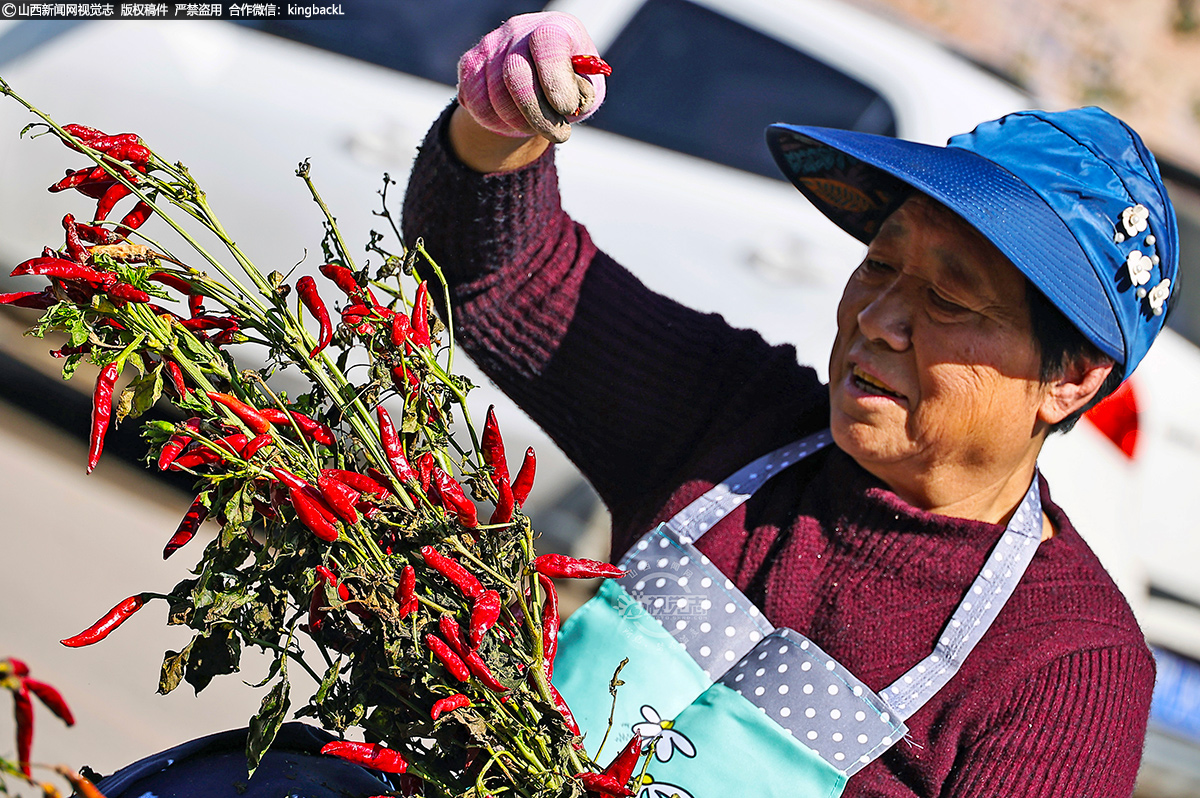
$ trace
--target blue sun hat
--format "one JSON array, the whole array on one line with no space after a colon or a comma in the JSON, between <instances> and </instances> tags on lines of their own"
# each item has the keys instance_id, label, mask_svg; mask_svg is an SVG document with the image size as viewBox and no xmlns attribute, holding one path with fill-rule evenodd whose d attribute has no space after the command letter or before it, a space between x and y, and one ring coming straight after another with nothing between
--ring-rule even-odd
<instances>
[{"instance_id":1,"label":"blue sun hat","mask_svg":"<svg viewBox=\"0 0 1200 798\"><path fill-rule=\"evenodd\" d=\"M851 131L779 124L766 128L767 142L781 170L819 210L860 241L868 244L885 218L900 205L914 188L945 205L987 237L1096 347L1132 373L1163 326L1177 279L1178 239L1176 218L1154 158L1136 133L1124 123L1097 107L1058 112L1022 111L980 125L972 132L951 138L944 148Z\"/></svg>"}]
</instances>

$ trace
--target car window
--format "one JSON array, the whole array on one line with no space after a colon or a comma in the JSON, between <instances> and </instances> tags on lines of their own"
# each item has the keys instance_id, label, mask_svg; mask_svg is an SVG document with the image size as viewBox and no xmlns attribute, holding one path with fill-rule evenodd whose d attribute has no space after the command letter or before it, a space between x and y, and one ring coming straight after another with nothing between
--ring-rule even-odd
<instances>
[{"instance_id":1,"label":"car window","mask_svg":"<svg viewBox=\"0 0 1200 798\"><path fill-rule=\"evenodd\" d=\"M894 136L897 130L892 109L877 91L780 41L686 0L647 0L604 56L615 70L610 80L612 101L604 105L591 120L592 126L770 177L781 177L764 143L763 128L774 122L826 126Z\"/></svg>"},{"instance_id":2,"label":"car window","mask_svg":"<svg viewBox=\"0 0 1200 798\"><path fill-rule=\"evenodd\" d=\"M457 61L461 54L478 42L480 38L510 16L541 10L547 0L358 0L354 0L349 19L247 21L241 24L330 51L451 85L457 83Z\"/></svg>"}]
</instances>

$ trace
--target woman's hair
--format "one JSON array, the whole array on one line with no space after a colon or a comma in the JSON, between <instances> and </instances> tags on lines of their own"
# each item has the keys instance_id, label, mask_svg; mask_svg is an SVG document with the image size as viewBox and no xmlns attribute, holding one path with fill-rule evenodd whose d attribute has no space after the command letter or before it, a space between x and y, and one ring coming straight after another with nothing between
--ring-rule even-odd
<instances>
[{"instance_id":1,"label":"woman's hair","mask_svg":"<svg viewBox=\"0 0 1200 798\"><path fill-rule=\"evenodd\" d=\"M1033 336L1039 348L1040 358L1039 379L1044 383L1061 377L1068 366L1080 361L1095 364L1114 362L1112 358L1104 354L1094 345L1030 282L1026 279L1026 286ZM1085 412L1116 390L1125 375L1123 366L1114 363L1113 369L1091 401L1081 408L1052 426L1049 430L1050 434L1069 431Z\"/></svg>"}]
</instances>

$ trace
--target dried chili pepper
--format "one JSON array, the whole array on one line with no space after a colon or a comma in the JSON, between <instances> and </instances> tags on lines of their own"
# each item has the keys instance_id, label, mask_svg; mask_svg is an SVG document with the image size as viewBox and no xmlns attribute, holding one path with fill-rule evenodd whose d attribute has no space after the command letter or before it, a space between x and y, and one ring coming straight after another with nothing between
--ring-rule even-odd
<instances>
[{"instance_id":1,"label":"dried chili pepper","mask_svg":"<svg viewBox=\"0 0 1200 798\"><path fill-rule=\"evenodd\" d=\"M319 323L320 331L317 345L309 354L309 358L314 358L332 341L333 329L328 311L318 292L315 280L310 276L304 276L296 284L298 294L304 306L314 317Z\"/></svg>"},{"instance_id":2,"label":"dried chili pepper","mask_svg":"<svg viewBox=\"0 0 1200 798\"><path fill-rule=\"evenodd\" d=\"M290 500L296 512L297 518L320 539L327 542L338 540L339 532L336 526L322 511L316 499L304 490L289 487L288 491Z\"/></svg>"},{"instance_id":3,"label":"dried chili pepper","mask_svg":"<svg viewBox=\"0 0 1200 798\"><path fill-rule=\"evenodd\" d=\"M432 473L432 480L437 489L440 500L446 510L454 514L458 521L464 526L471 528L478 525L477 513L474 503L466 496L460 484L441 468L433 468Z\"/></svg>"},{"instance_id":4,"label":"dried chili pepper","mask_svg":"<svg viewBox=\"0 0 1200 798\"><path fill-rule=\"evenodd\" d=\"M7 670L17 677L23 677L29 675L30 669L24 661L14 657L10 657L5 660L1 661L0 663L7 663Z\"/></svg>"},{"instance_id":5,"label":"dried chili pepper","mask_svg":"<svg viewBox=\"0 0 1200 798\"><path fill-rule=\"evenodd\" d=\"M204 314L205 310L203 304L204 296L199 294L188 295L187 303L189 311L189 316L193 318Z\"/></svg>"},{"instance_id":6,"label":"dried chili pepper","mask_svg":"<svg viewBox=\"0 0 1200 798\"><path fill-rule=\"evenodd\" d=\"M317 486L321 494L337 514L351 524L357 523L359 519L358 513L354 505L361 494L345 483L322 474L318 478Z\"/></svg>"},{"instance_id":7,"label":"dried chili pepper","mask_svg":"<svg viewBox=\"0 0 1200 798\"><path fill-rule=\"evenodd\" d=\"M121 182L115 182L112 186L107 189L99 200L97 206L93 219L93 223L106 220L115 205L122 199L132 193L131 189Z\"/></svg>"},{"instance_id":8,"label":"dried chili pepper","mask_svg":"<svg viewBox=\"0 0 1200 798\"><path fill-rule=\"evenodd\" d=\"M558 636L561 624L557 590L551 578L538 573L538 580L546 596L543 606L542 617L543 621L542 636L543 658L543 666L547 679L552 678L558 641Z\"/></svg>"},{"instance_id":9,"label":"dried chili pepper","mask_svg":"<svg viewBox=\"0 0 1200 798\"><path fill-rule=\"evenodd\" d=\"M424 347L431 347L431 340L428 317L429 311L429 297L427 281L422 281L418 287L415 295L411 318L411 339L414 345Z\"/></svg>"},{"instance_id":10,"label":"dried chili pepper","mask_svg":"<svg viewBox=\"0 0 1200 798\"><path fill-rule=\"evenodd\" d=\"M334 283L343 293L352 298L356 298L362 295L362 288L358 283L353 272L348 268L337 264L327 263L319 267L320 272Z\"/></svg>"},{"instance_id":11,"label":"dried chili pepper","mask_svg":"<svg viewBox=\"0 0 1200 798\"><path fill-rule=\"evenodd\" d=\"M612 68L608 63L598 56L592 55L575 55L570 58L574 72L581 75L592 75L597 74L608 76L612 74Z\"/></svg>"},{"instance_id":12,"label":"dried chili pepper","mask_svg":"<svg viewBox=\"0 0 1200 798\"><path fill-rule=\"evenodd\" d=\"M432 473L437 464L433 454L429 452L425 452L418 457L414 462L414 467L417 472L422 491L428 494L432 483Z\"/></svg>"},{"instance_id":13,"label":"dried chili pepper","mask_svg":"<svg viewBox=\"0 0 1200 798\"><path fill-rule=\"evenodd\" d=\"M296 424L304 435L315 442L323 445L330 446L335 445L336 439L331 429L327 426L306 415L293 411L288 411L290 418L295 420Z\"/></svg>"},{"instance_id":14,"label":"dried chili pepper","mask_svg":"<svg viewBox=\"0 0 1200 798\"><path fill-rule=\"evenodd\" d=\"M128 237L132 232L140 227L153 213L153 207L148 203L144 201L139 201L122 219L116 229L115 234L123 239Z\"/></svg>"},{"instance_id":15,"label":"dried chili pepper","mask_svg":"<svg viewBox=\"0 0 1200 798\"><path fill-rule=\"evenodd\" d=\"M180 319L180 325L192 332L207 329L216 329L224 331L237 331L240 327L240 320L235 318L215 316L210 314L195 315L188 319Z\"/></svg>"},{"instance_id":16,"label":"dried chili pepper","mask_svg":"<svg viewBox=\"0 0 1200 798\"><path fill-rule=\"evenodd\" d=\"M207 517L209 511L204 502L204 494L197 496L185 514L176 530L165 546L163 552L163 560L167 559L177 550L188 543L196 534L200 526Z\"/></svg>"},{"instance_id":17,"label":"dried chili pepper","mask_svg":"<svg viewBox=\"0 0 1200 798\"><path fill-rule=\"evenodd\" d=\"M408 316L402 313L397 313L392 316L391 331L391 340L393 347L398 348L404 347L407 354L411 349L411 345L409 342L409 337L411 333L411 325Z\"/></svg>"},{"instance_id":18,"label":"dried chili pepper","mask_svg":"<svg viewBox=\"0 0 1200 798\"><path fill-rule=\"evenodd\" d=\"M197 447L177 457L168 470L194 469L198 467L225 461L224 456L218 452L207 447Z\"/></svg>"},{"instance_id":19,"label":"dried chili pepper","mask_svg":"<svg viewBox=\"0 0 1200 798\"><path fill-rule=\"evenodd\" d=\"M598 793L604 796L612 796L620 798L625 798L632 795L632 791L627 788L624 783L618 781L615 777L600 773L584 772L575 775L589 792Z\"/></svg>"},{"instance_id":20,"label":"dried chili pepper","mask_svg":"<svg viewBox=\"0 0 1200 798\"><path fill-rule=\"evenodd\" d=\"M48 192L55 193L77 187L86 182L92 182L107 174L102 167L87 167L76 170L67 170L64 177L48 188Z\"/></svg>"},{"instance_id":21,"label":"dried chili pepper","mask_svg":"<svg viewBox=\"0 0 1200 798\"><path fill-rule=\"evenodd\" d=\"M453 695L436 701L433 706L430 713L431 719L436 721L442 714L472 705L470 699L466 696L462 694L455 694Z\"/></svg>"},{"instance_id":22,"label":"dried chili pepper","mask_svg":"<svg viewBox=\"0 0 1200 798\"><path fill-rule=\"evenodd\" d=\"M432 633L428 633L425 638L426 643L437 658L458 681L467 683L470 679L470 672L461 658L451 649L447 643Z\"/></svg>"},{"instance_id":23,"label":"dried chili pepper","mask_svg":"<svg viewBox=\"0 0 1200 798\"><path fill-rule=\"evenodd\" d=\"M144 291L128 284L118 282L108 288L106 292L110 298L119 302L123 302L146 303L150 301L150 295Z\"/></svg>"},{"instance_id":24,"label":"dried chili pepper","mask_svg":"<svg viewBox=\"0 0 1200 798\"><path fill-rule=\"evenodd\" d=\"M90 474L95 468L102 453L104 441L112 411L112 397L116 381L120 374L120 365L114 361L101 368L94 390L89 440L89 451L86 471Z\"/></svg>"},{"instance_id":25,"label":"dried chili pepper","mask_svg":"<svg viewBox=\"0 0 1200 798\"><path fill-rule=\"evenodd\" d=\"M503 439L497 422L493 405L489 407L481 440L481 447L484 463L492 468L491 479L499 494L495 510L489 522L490 524L505 523L511 520L515 499L511 485Z\"/></svg>"},{"instance_id":26,"label":"dried chili pepper","mask_svg":"<svg viewBox=\"0 0 1200 798\"><path fill-rule=\"evenodd\" d=\"M406 457L401 440L386 410L381 405L376 408L380 431L380 441L387 457L389 466L396 477L403 484L410 484L418 482L417 475L413 470Z\"/></svg>"},{"instance_id":27,"label":"dried chili pepper","mask_svg":"<svg viewBox=\"0 0 1200 798\"><path fill-rule=\"evenodd\" d=\"M635 732L634 736L608 766L603 771L604 775L613 777L619 785L626 786L632 777L634 769L641 757L643 742L642 736Z\"/></svg>"},{"instance_id":28,"label":"dried chili pepper","mask_svg":"<svg viewBox=\"0 0 1200 798\"><path fill-rule=\"evenodd\" d=\"M117 283L117 276L108 272L101 272L68 260L58 258L40 257L25 261L14 268L9 276L43 276L94 283L106 287Z\"/></svg>"},{"instance_id":29,"label":"dried chili pepper","mask_svg":"<svg viewBox=\"0 0 1200 798\"><path fill-rule=\"evenodd\" d=\"M256 434L263 434L275 432L272 425L257 409L228 394L210 391L205 394L210 400L228 408L250 429Z\"/></svg>"},{"instance_id":30,"label":"dried chili pepper","mask_svg":"<svg viewBox=\"0 0 1200 798\"><path fill-rule=\"evenodd\" d=\"M425 563L443 576L465 595L469 598L474 599L483 594L484 589L478 579L453 558L443 555L430 545L422 546L420 551Z\"/></svg>"},{"instance_id":31,"label":"dried chili pepper","mask_svg":"<svg viewBox=\"0 0 1200 798\"><path fill-rule=\"evenodd\" d=\"M614 565L586 558L574 558L559 554L545 554L534 559L532 565L535 572L552 578L618 578L625 575L626 571Z\"/></svg>"},{"instance_id":32,"label":"dried chili pepper","mask_svg":"<svg viewBox=\"0 0 1200 798\"><path fill-rule=\"evenodd\" d=\"M405 565L401 572L395 597L399 607L400 617L406 617L418 609L418 602L415 592L415 568L411 565Z\"/></svg>"},{"instance_id":33,"label":"dried chili pepper","mask_svg":"<svg viewBox=\"0 0 1200 798\"><path fill-rule=\"evenodd\" d=\"M65 240L68 253L72 259L81 264L87 263L89 255L87 250L80 238L76 223L72 214L65 214L62 220L62 225L66 233Z\"/></svg>"},{"instance_id":34,"label":"dried chili pepper","mask_svg":"<svg viewBox=\"0 0 1200 798\"><path fill-rule=\"evenodd\" d=\"M452 651L465 663L470 674L476 677L483 684L491 690L498 693L506 692L508 688L496 679L478 652L470 648L463 639L462 632L457 622L448 615L443 615L438 620L439 630L450 646Z\"/></svg>"},{"instance_id":35,"label":"dried chili pepper","mask_svg":"<svg viewBox=\"0 0 1200 798\"><path fill-rule=\"evenodd\" d=\"M14 715L16 723L16 735L18 762L22 771L27 777L31 776L30 760L34 728L34 721L33 708L28 687L24 679L17 690L13 691L14 701Z\"/></svg>"},{"instance_id":36,"label":"dried chili pepper","mask_svg":"<svg viewBox=\"0 0 1200 798\"><path fill-rule=\"evenodd\" d=\"M501 611L501 598L498 592L494 590L485 590L474 602L471 613L469 630L470 646L474 649L478 648L484 636L498 619Z\"/></svg>"},{"instance_id":37,"label":"dried chili pepper","mask_svg":"<svg viewBox=\"0 0 1200 798\"><path fill-rule=\"evenodd\" d=\"M158 469L167 470L184 449L192 441L192 436L181 433L175 433L164 445L158 460ZM194 417L186 420L184 426L194 432L198 432L201 422L199 418Z\"/></svg>"},{"instance_id":38,"label":"dried chili pepper","mask_svg":"<svg viewBox=\"0 0 1200 798\"><path fill-rule=\"evenodd\" d=\"M562 714L564 721L569 729L577 736L580 734L580 729L568 705L552 683L546 682L547 686L556 709Z\"/></svg>"},{"instance_id":39,"label":"dried chili pepper","mask_svg":"<svg viewBox=\"0 0 1200 798\"><path fill-rule=\"evenodd\" d=\"M42 310L48 309L58 302L57 298L48 290L43 291L30 291L7 293L0 293L0 305L12 305L16 307L21 307Z\"/></svg>"},{"instance_id":40,"label":"dried chili pepper","mask_svg":"<svg viewBox=\"0 0 1200 798\"><path fill-rule=\"evenodd\" d=\"M172 288L188 296L192 295L195 291L194 287L180 276L167 272L158 271L151 273L148 277L149 280L157 282Z\"/></svg>"},{"instance_id":41,"label":"dried chili pepper","mask_svg":"<svg viewBox=\"0 0 1200 798\"><path fill-rule=\"evenodd\" d=\"M373 743L346 741L333 741L324 745L321 749L322 754L337 756L350 762L387 773L404 774L408 767L408 763L399 752Z\"/></svg>"},{"instance_id":42,"label":"dried chili pepper","mask_svg":"<svg viewBox=\"0 0 1200 798\"><path fill-rule=\"evenodd\" d=\"M531 490L536 470L536 457L533 447L529 447L526 451L522 464L512 484L512 490L515 503L523 506Z\"/></svg>"},{"instance_id":43,"label":"dried chili pepper","mask_svg":"<svg viewBox=\"0 0 1200 798\"><path fill-rule=\"evenodd\" d=\"M105 228L81 223L77 223L77 230L82 240L99 245L105 245L117 243L119 239L113 232Z\"/></svg>"},{"instance_id":44,"label":"dried chili pepper","mask_svg":"<svg viewBox=\"0 0 1200 798\"><path fill-rule=\"evenodd\" d=\"M242 452L242 457L247 460L251 459L252 457L264 448L275 443L274 436L265 433L255 437L247 443Z\"/></svg>"},{"instance_id":45,"label":"dried chili pepper","mask_svg":"<svg viewBox=\"0 0 1200 798\"><path fill-rule=\"evenodd\" d=\"M24 678L23 682L36 697L68 726L72 726L76 723L72 712L59 691L49 684L30 678Z\"/></svg>"},{"instance_id":46,"label":"dried chili pepper","mask_svg":"<svg viewBox=\"0 0 1200 798\"><path fill-rule=\"evenodd\" d=\"M136 594L125 599L119 603L87 629L76 635L60 641L64 645L70 647L80 647L90 645L102 640L145 605L146 599L145 594Z\"/></svg>"}]
</instances>

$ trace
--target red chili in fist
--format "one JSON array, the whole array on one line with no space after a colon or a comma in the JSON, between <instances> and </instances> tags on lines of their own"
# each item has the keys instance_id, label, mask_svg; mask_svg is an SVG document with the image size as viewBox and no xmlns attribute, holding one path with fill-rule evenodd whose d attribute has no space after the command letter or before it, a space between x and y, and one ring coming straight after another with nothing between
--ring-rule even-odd
<instances>
[{"instance_id":1,"label":"red chili in fist","mask_svg":"<svg viewBox=\"0 0 1200 798\"><path fill-rule=\"evenodd\" d=\"M587 75L600 74L606 76L612 75L612 69L610 65L598 56L592 55L573 55L571 59L573 70L576 74Z\"/></svg>"}]
</instances>

